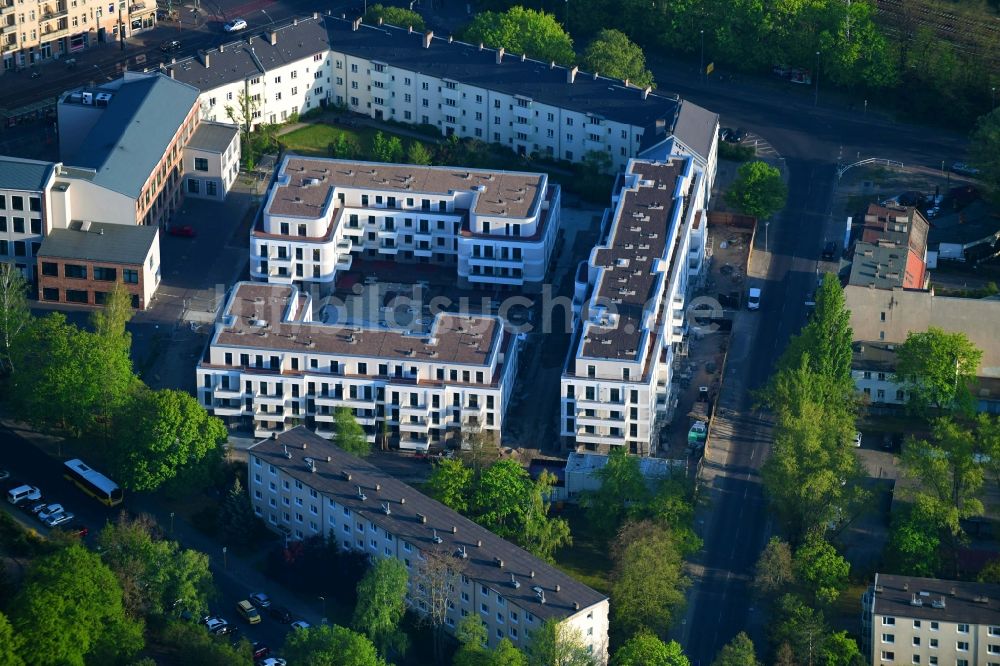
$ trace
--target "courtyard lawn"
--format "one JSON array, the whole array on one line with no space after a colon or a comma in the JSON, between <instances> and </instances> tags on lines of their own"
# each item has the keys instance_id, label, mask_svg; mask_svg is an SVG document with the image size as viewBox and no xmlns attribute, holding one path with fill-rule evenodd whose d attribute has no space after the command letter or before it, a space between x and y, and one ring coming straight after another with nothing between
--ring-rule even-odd
<instances>
[{"instance_id":1,"label":"courtyard lawn","mask_svg":"<svg viewBox=\"0 0 1000 666\"><path fill-rule=\"evenodd\" d=\"M610 576L612 565L606 544L594 534L583 510L577 506L566 504L562 511L553 511L553 515L565 518L569 523L573 540L573 545L560 549L556 554L556 567L603 594L610 594Z\"/></svg>"}]
</instances>

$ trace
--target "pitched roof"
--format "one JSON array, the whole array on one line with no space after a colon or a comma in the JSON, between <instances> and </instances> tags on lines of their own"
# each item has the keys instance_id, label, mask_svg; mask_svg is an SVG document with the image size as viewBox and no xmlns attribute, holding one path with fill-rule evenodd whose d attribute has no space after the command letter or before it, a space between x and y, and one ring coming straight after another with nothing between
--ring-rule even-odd
<instances>
[{"instance_id":1,"label":"pitched roof","mask_svg":"<svg viewBox=\"0 0 1000 666\"><path fill-rule=\"evenodd\" d=\"M153 226L136 226L95 222L87 223L74 222L69 229L53 229L44 239L36 256L43 258L56 258L133 265L143 264L157 235L157 228Z\"/></svg>"},{"instance_id":2,"label":"pitched roof","mask_svg":"<svg viewBox=\"0 0 1000 666\"><path fill-rule=\"evenodd\" d=\"M711 152L712 145L716 141L718 133L719 115L695 104L687 100L681 100L680 106L673 129L673 135L700 156L707 159Z\"/></svg>"},{"instance_id":3,"label":"pitched roof","mask_svg":"<svg viewBox=\"0 0 1000 666\"><path fill-rule=\"evenodd\" d=\"M877 574L875 579L874 610L875 614L946 622L985 625L1000 625L1000 585L885 574Z\"/></svg>"},{"instance_id":4,"label":"pitched roof","mask_svg":"<svg viewBox=\"0 0 1000 666\"><path fill-rule=\"evenodd\" d=\"M0 156L0 188L4 189L30 191L39 191L43 190L55 166L55 163L7 156Z\"/></svg>"},{"instance_id":5,"label":"pitched roof","mask_svg":"<svg viewBox=\"0 0 1000 666\"><path fill-rule=\"evenodd\" d=\"M266 464L272 465L392 534L421 550L452 555L465 548L464 575L492 589L543 620L550 618L563 619L606 599L603 595L440 503L426 496L377 467L344 451L329 441L316 435L302 425L250 446L249 452ZM537 585L544 591L544 604L534 589ZM307 457L314 461L316 472L311 471ZM359 486L366 497L359 498ZM433 542L436 535L441 543Z\"/></svg>"},{"instance_id":6,"label":"pitched roof","mask_svg":"<svg viewBox=\"0 0 1000 666\"><path fill-rule=\"evenodd\" d=\"M193 149L216 153L223 153L232 144L233 140L239 133L239 128L234 124L229 124L210 121L202 121L188 142L187 146Z\"/></svg>"},{"instance_id":7,"label":"pitched roof","mask_svg":"<svg viewBox=\"0 0 1000 666\"><path fill-rule=\"evenodd\" d=\"M197 89L158 73L150 74L128 73L117 87L99 88L94 92L112 92L112 98L74 155L62 157L71 166L96 169L93 183L136 199L140 195L143 187L198 99Z\"/></svg>"}]
</instances>

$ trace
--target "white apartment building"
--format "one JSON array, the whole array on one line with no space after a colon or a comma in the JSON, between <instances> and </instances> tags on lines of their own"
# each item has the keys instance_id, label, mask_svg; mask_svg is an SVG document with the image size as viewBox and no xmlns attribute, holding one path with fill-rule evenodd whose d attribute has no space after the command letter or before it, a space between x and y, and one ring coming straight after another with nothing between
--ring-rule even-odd
<instances>
[{"instance_id":1,"label":"white apartment building","mask_svg":"<svg viewBox=\"0 0 1000 666\"><path fill-rule=\"evenodd\" d=\"M863 594L861 619L862 651L870 664L925 664L929 666L1000 666L1000 585L965 582L882 574L876 574L874 584Z\"/></svg>"},{"instance_id":2,"label":"white apartment building","mask_svg":"<svg viewBox=\"0 0 1000 666\"><path fill-rule=\"evenodd\" d=\"M0 156L0 261L14 263L30 281L35 277L35 258L46 230L48 212L51 208L51 193L57 170L55 163L4 156Z\"/></svg>"},{"instance_id":3,"label":"white apartment building","mask_svg":"<svg viewBox=\"0 0 1000 666\"><path fill-rule=\"evenodd\" d=\"M232 288L204 355L196 369L199 401L216 415L232 423L252 426L257 436L266 436L304 423L323 436L332 436L335 410L339 407L350 408L372 442L383 432L404 449L425 450L459 430L491 431L499 435L514 382L520 341L498 317L437 314L428 330L406 330L377 326L334 326L314 320L312 297L294 286L243 282Z\"/></svg>"},{"instance_id":4,"label":"white apartment building","mask_svg":"<svg viewBox=\"0 0 1000 666\"><path fill-rule=\"evenodd\" d=\"M187 196L222 201L227 196L239 173L241 152L239 129L236 125L210 121L201 121L183 151L184 191Z\"/></svg>"},{"instance_id":5,"label":"white apartment building","mask_svg":"<svg viewBox=\"0 0 1000 666\"><path fill-rule=\"evenodd\" d=\"M393 557L403 562L410 576L410 602L417 612L426 608L420 593L422 563L429 557L455 564L444 580L453 579L454 590L447 604L445 628L452 632L463 617L478 614L488 629L488 644L492 647L506 637L517 647L525 648L534 630L552 618L574 633L600 664L607 664L609 598L394 478L389 474L300 427L254 444L248 451L248 488L255 511L271 529L294 540L323 535L345 548L374 557Z\"/></svg>"},{"instance_id":6,"label":"white apartment building","mask_svg":"<svg viewBox=\"0 0 1000 666\"><path fill-rule=\"evenodd\" d=\"M660 417L666 412L670 396L675 346L681 342L687 328L684 316L689 279L702 270L705 251L707 221L704 206L705 172L689 157L671 157L665 161L631 160L612 199L612 208L605 212L602 239L593 249L588 261L579 265L574 298L575 330L561 382L560 434L579 450L605 452L618 445L632 453L646 456L655 451Z\"/></svg>"},{"instance_id":7,"label":"white apartment building","mask_svg":"<svg viewBox=\"0 0 1000 666\"><path fill-rule=\"evenodd\" d=\"M251 234L251 277L280 284L316 283L331 288L340 273L350 268L354 257L455 265L460 286L538 288L544 279L560 220L560 187L549 184L545 174L374 163L286 156L283 160L265 202L263 213Z\"/></svg>"},{"instance_id":8,"label":"white apartment building","mask_svg":"<svg viewBox=\"0 0 1000 666\"><path fill-rule=\"evenodd\" d=\"M718 116L679 98L636 87L626 82L534 60L528 54L514 54L390 26L368 26L357 20L317 15L245 35L242 39L163 66L172 77L197 87L206 118L220 120L230 117L227 109L238 111L241 93L254 100L250 123L276 123L320 106L335 105L378 119L433 126L446 136L472 137L506 146L520 154L535 154L576 162L593 150L606 153L614 170L621 170L631 157L671 139L673 152L696 155L706 163L706 172L714 179L714 154L717 143Z\"/></svg>"}]
</instances>

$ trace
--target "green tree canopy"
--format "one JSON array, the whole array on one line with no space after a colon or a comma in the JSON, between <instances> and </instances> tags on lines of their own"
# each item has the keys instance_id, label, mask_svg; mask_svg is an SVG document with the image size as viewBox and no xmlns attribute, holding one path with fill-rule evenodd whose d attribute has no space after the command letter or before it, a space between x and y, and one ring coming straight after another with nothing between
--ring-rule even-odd
<instances>
[{"instance_id":1,"label":"green tree canopy","mask_svg":"<svg viewBox=\"0 0 1000 666\"><path fill-rule=\"evenodd\" d=\"M123 605L121 588L113 572L102 563L98 555L77 544L72 545L36 560L29 570L20 594L13 602L11 618L15 630L22 638L21 655L25 662L41 666L83 665L86 660L115 660L133 655L143 646L143 624L127 617Z\"/></svg>"},{"instance_id":2,"label":"green tree canopy","mask_svg":"<svg viewBox=\"0 0 1000 666\"><path fill-rule=\"evenodd\" d=\"M594 473L600 484L596 490L586 492L582 498L586 511L588 520L595 530L606 539L612 537L616 529L623 524L631 506L644 503L648 500L649 492L646 482L640 471L640 457L628 455L622 447L614 447L608 457L607 464Z\"/></svg>"},{"instance_id":3,"label":"green tree canopy","mask_svg":"<svg viewBox=\"0 0 1000 666\"><path fill-rule=\"evenodd\" d=\"M409 143L406 155L406 161L411 164L418 165L430 165L433 159L430 152L421 141L414 140Z\"/></svg>"},{"instance_id":4,"label":"green tree canopy","mask_svg":"<svg viewBox=\"0 0 1000 666\"><path fill-rule=\"evenodd\" d=\"M583 65L590 71L614 78L626 80L635 85L641 87L653 85L653 75L646 67L645 56L641 48L629 39L623 32L613 29L604 29L591 41L584 52Z\"/></svg>"},{"instance_id":5,"label":"green tree canopy","mask_svg":"<svg viewBox=\"0 0 1000 666\"><path fill-rule=\"evenodd\" d=\"M818 664L822 645L827 633L827 629L822 612L811 607L794 594L786 594L778 601L771 627L771 638L776 645L788 644L796 663L803 664Z\"/></svg>"},{"instance_id":6,"label":"green tree canopy","mask_svg":"<svg viewBox=\"0 0 1000 666\"><path fill-rule=\"evenodd\" d=\"M848 635L846 631L841 631L828 634L824 639L820 650L823 666L861 666L866 663L860 652L856 641Z\"/></svg>"},{"instance_id":7,"label":"green tree canopy","mask_svg":"<svg viewBox=\"0 0 1000 666\"><path fill-rule=\"evenodd\" d=\"M352 623L355 629L367 635L383 654L388 654L389 650L400 651L401 644L399 628L399 624L405 612L405 602L407 594L408 573L406 568L400 560L393 558L378 558L357 585L357 602Z\"/></svg>"},{"instance_id":8,"label":"green tree canopy","mask_svg":"<svg viewBox=\"0 0 1000 666\"><path fill-rule=\"evenodd\" d=\"M402 7L392 6L385 6L381 4L375 4L368 7L367 12L364 16L364 23L372 25L377 25L380 19L386 24L404 28L412 28L419 31L423 31L427 28L420 14Z\"/></svg>"},{"instance_id":9,"label":"green tree canopy","mask_svg":"<svg viewBox=\"0 0 1000 666\"><path fill-rule=\"evenodd\" d=\"M569 525L566 519L548 516L551 504L549 499L556 480L555 475L544 470L531 488L528 506L525 514L523 530L518 541L521 546L537 557L549 562L554 562L554 554L557 549L573 544Z\"/></svg>"},{"instance_id":10,"label":"green tree canopy","mask_svg":"<svg viewBox=\"0 0 1000 666\"><path fill-rule=\"evenodd\" d=\"M937 513L937 503L926 497L917 497L912 508L903 517L896 520L892 527L886 553L887 562L891 571L905 571L910 575L922 577L936 577L941 566L940 555L942 522Z\"/></svg>"},{"instance_id":11,"label":"green tree canopy","mask_svg":"<svg viewBox=\"0 0 1000 666\"><path fill-rule=\"evenodd\" d=\"M472 613L461 619L456 627L455 636L460 645L453 658L452 666L481 666L488 657L489 651L486 646L488 639L488 630L478 613Z\"/></svg>"},{"instance_id":12,"label":"green tree canopy","mask_svg":"<svg viewBox=\"0 0 1000 666\"><path fill-rule=\"evenodd\" d=\"M472 489L473 473L460 459L454 459L442 458L435 463L427 484L428 494L436 500L461 513L465 513L469 507L469 499Z\"/></svg>"},{"instance_id":13,"label":"green tree canopy","mask_svg":"<svg viewBox=\"0 0 1000 666\"><path fill-rule=\"evenodd\" d=\"M787 199L787 188L778 169L762 161L751 161L740 166L736 177L725 196L727 204L734 207L741 213L761 219L768 218L784 207Z\"/></svg>"},{"instance_id":14,"label":"green tree canopy","mask_svg":"<svg viewBox=\"0 0 1000 666\"><path fill-rule=\"evenodd\" d=\"M996 108L978 119L969 139L970 160L980 171L980 179L990 188L995 198L1000 191L1000 108Z\"/></svg>"},{"instance_id":15,"label":"green tree canopy","mask_svg":"<svg viewBox=\"0 0 1000 666\"><path fill-rule=\"evenodd\" d=\"M222 527L222 535L226 538L226 543L237 545L248 545L254 541L260 523L253 509L248 491L243 486L239 478L235 478L221 507L218 524Z\"/></svg>"},{"instance_id":16,"label":"green tree canopy","mask_svg":"<svg viewBox=\"0 0 1000 666\"><path fill-rule=\"evenodd\" d=\"M184 469L214 462L212 458L221 455L221 446L228 438L228 432L220 419L211 415L187 392L170 389L152 390L144 387L136 391L117 420L116 434L110 443L112 470L119 481L125 488L142 491L153 490L175 477Z\"/></svg>"},{"instance_id":17,"label":"green tree canopy","mask_svg":"<svg viewBox=\"0 0 1000 666\"><path fill-rule=\"evenodd\" d=\"M808 590L818 604L830 605L839 597L841 592L847 585L850 565L831 545L816 532L812 532L795 552L794 561L795 572L800 584Z\"/></svg>"},{"instance_id":18,"label":"green tree canopy","mask_svg":"<svg viewBox=\"0 0 1000 666\"><path fill-rule=\"evenodd\" d=\"M721 649L713 662L711 666L763 666L757 658L754 644L745 632L740 632L727 644Z\"/></svg>"},{"instance_id":19,"label":"green tree canopy","mask_svg":"<svg viewBox=\"0 0 1000 666\"><path fill-rule=\"evenodd\" d=\"M289 663L307 666L386 666L386 662L379 656L373 643L363 635L337 625L326 625L291 632L286 639L284 652Z\"/></svg>"},{"instance_id":20,"label":"green tree canopy","mask_svg":"<svg viewBox=\"0 0 1000 666\"><path fill-rule=\"evenodd\" d=\"M627 523L621 530L612 548L613 567L611 595L611 619L619 635L631 635L643 629L662 637L666 635L677 614L684 606L684 591L690 583L684 574L682 553L669 530L660 524L647 520Z\"/></svg>"},{"instance_id":21,"label":"green tree canopy","mask_svg":"<svg viewBox=\"0 0 1000 666\"><path fill-rule=\"evenodd\" d=\"M771 537L756 563L753 586L759 593L767 595L775 595L785 592L795 581L792 551L788 543L777 537Z\"/></svg>"},{"instance_id":22,"label":"green tree canopy","mask_svg":"<svg viewBox=\"0 0 1000 666\"><path fill-rule=\"evenodd\" d=\"M528 666L595 666L595 660L585 645L579 632L570 627L562 625L553 618L544 621L541 626L530 632L529 641L525 651Z\"/></svg>"},{"instance_id":23,"label":"green tree canopy","mask_svg":"<svg viewBox=\"0 0 1000 666\"><path fill-rule=\"evenodd\" d=\"M992 584L996 585L1000 584L1000 558L991 561L986 564L981 571L977 579L979 582Z\"/></svg>"},{"instance_id":24,"label":"green tree canopy","mask_svg":"<svg viewBox=\"0 0 1000 666\"><path fill-rule=\"evenodd\" d=\"M474 491L471 509L477 522L503 538L517 538L521 531L532 493L532 482L526 470L516 461L508 459L499 461L485 470Z\"/></svg>"},{"instance_id":25,"label":"green tree canopy","mask_svg":"<svg viewBox=\"0 0 1000 666\"><path fill-rule=\"evenodd\" d=\"M962 332L949 333L939 328L932 327L924 332L910 332L905 342L897 348L896 374L906 387L909 404L915 414L927 414L930 407L939 410L957 410L971 413L974 403L971 387L975 380L983 354Z\"/></svg>"},{"instance_id":26,"label":"green tree canopy","mask_svg":"<svg viewBox=\"0 0 1000 666\"><path fill-rule=\"evenodd\" d=\"M0 261L0 374L6 374L12 371L17 346L24 338L24 333L28 330L31 320L31 315L27 302L28 284L22 272L12 263Z\"/></svg>"},{"instance_id":27,"label":"green tree canopy","mask_svg":"<svg viewBox=\"0 0 1000 666\"><path fill-rule=\"evenodd\" d=\"M334 430L335 434L334 441L341 448L349 453L361 457L367 457L371 451L371 447L364 430L355 417L351 409L344 407L337 407L334 416Z\"/></svg>"},{"instance_id":28,"label":"green tree canopy","mask_svg":"<svg viewBox=\"0 0 1000 666\"><path fill-rule=\"evenodd\" d=\"M205 630L203 626L190 622L174 620L167 623L162 629L157 631L157 643L164 648L171 660L167 663L197 664L199 666L252 666L253 662L249 643L244 640L234 648L228 641L218 639Z\"/></svg>"},{"instance_id":29,"label":"green tree canopy","mask_svg":"<svg viewBox=\"0 0 1000 666\"><path fill-rule=\"evenodd\" d=\"M665 642L649 631L640 631L623 644L615 653L610 662L611 666L689 666L690 664L681 647L676 641Z\"/></svg>"},{"instance_id":30,"label":"green tree canopy","mask_svg":"<svg viewBox=\"0 0 1000 666\"><path fill-rule=\"evenodd\" d=\"M487 11L478 13L464 32L464 40L474 44L481 42L493 48L503 47L509 54L525 54L530 58L544 62L553 61L565 65L572 65L575 59L571 38L557 21L553 15L519 6L515 6L502 13Z\"/></svg>"},{"instance_id":31,"label":"green tree canopy","mask_svg":"<svg viewBox=\"0 0 1000 666\"><path fill-rule=\"evenodd\" d=\"M7 666L24 666L26 662L21 657L23 646L23 642L19 635L15 634L12 626L6 616L0 612L0 664Z\"/></svg>"},{"instance_id":32,"label":"green tree canopy","mask_svg":"<svg viewBox=\"0 0 1000 666\"><path fill-rule=\"evenodd\" d=\"M373 138L371 153L373 158L378 161L390 163L401 163L404 152L401 140L398 136L391 135L387 136L381 131L377 131Z\"/></svg>"}]
</instances>

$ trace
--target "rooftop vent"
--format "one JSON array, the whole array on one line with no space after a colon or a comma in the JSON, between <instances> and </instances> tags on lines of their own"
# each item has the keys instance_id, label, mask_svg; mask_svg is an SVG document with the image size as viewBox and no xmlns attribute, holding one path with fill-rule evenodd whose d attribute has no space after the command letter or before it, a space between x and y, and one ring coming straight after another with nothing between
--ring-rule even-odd
<instances>
[{"instance_id":1,"label":"rooftop vent","mask_svg":"<svg viewBox=\"0 0 1000 666\"><path fill-rule=\"evenodd\" d=\"M511 586L517 589L521 586L520 582L518 581L513 573L511 573L510 576L510 580Z\"/></svg>"},{"instance_id":2,"label":"rooftop vent","mask_svg":"<svg viewBox=\"0 0 1000 666\"><path fill-rule=\"evenodd\" d=\"M352 477L352 475L346 471L342 471L342 477L347 481L351 481Z\"/></svg>"},{"instance_id":3,"label":"rooftop vent","mask_svg":"<svg viewBox=\"0 0 1000 666\"><path fill-rule=\"evenodd\" d=\"M357 487L357 492L356 496L359 500L364 501L368 498L367 497L362 488L359 484Z\"/></svg>"},{"instance_id":4,"label":"rooftop vent","mask_svg":"<svg viewBox=\"0 0 1000 666\"><path fill-rule=\"evenodd\" d=\"M443 542L443 540L437 533L436 529L432 529L432 542L436 544L439 544Z\"/></svg>"},{"instance_id":5,"label":"rooftop vent","mask_svg":"<svg viewBox=\"0 0 1000 666\"><path fill-rule=\"evenodd\" d=\"M946 602L943 596L938 599L932 601L931 606L936 609L946 609Z\"/></svg>"},{"instance_id":6,"label":"rooftop vent","mask_svg":"<svg viewBox=\"0 0 1000 666\"><path fill-rule=\"evenodd\" d=\"M427 516L423 514L417 512L416 517L419 522L423 524L426 524L427 520Z\"/></svg>"},{"instance_id":7,"label":"rooftop vent","mask_svg":"<svg viewBox=\"0 0 1000 666\"><path fill-rule=\"evenodd\" d=\"M391 509L389 503L382 503L381 508L382 506L382 510L385 515L391 515Z\"/></svg>"},{"instance_id":8,"label":"rooftop vent","mask_svg":"<svg viewBox=\"0 0 1000 666\"><path fill-rule=\"evenodd\" d=\"M287 445L283 445L283 449L284 455L286 459L290 459L293 457L292 456L287 447Z\"/></svg>"},{"instance_id":9,"label":"rooftop vent","mask_svg":"<svg viewBox=\"0 0 1000 666\"><path fill-rule=\"evenodd\" d=\"M467 559L468 555L465 546L462 546L455 551L454 556L463 559Z\"/></svg>"},{"instance_id":10,"label":"rooftop vent","mask_svg":"<svg viewBox=\"0 0 1000 666\"><path fill-rule=\"evenodd\" d=\"M540 603L545 604L545 596L544 589L539 586L535 586L532 588L536 595L536 597Z\"/></svg>"},{"instance_id":11,"label":"rooftop vent","mask_svg":"<svg viewBox=\"0 0 1000 666\"><path fill-rule=\"evenodd\" d=\"M504 562L502 558L496 557L495 556L494 561L494 562L498 568L503 568L504 566Z\"/></svg>"}]
</instances>

